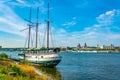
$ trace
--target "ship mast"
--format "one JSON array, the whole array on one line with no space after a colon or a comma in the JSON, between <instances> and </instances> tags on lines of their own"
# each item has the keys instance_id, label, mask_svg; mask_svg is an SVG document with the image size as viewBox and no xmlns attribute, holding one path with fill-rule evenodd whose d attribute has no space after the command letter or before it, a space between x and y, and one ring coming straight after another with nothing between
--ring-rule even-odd
<instances>
[{"instance_id":1,"label":"ship mast","mask_svg":"<svg viewBox=\"0 0 120 80\"><path fill-rule=\"evenodd\" d=\"M30 24L29 25L28 38L28 48L30 48L30 42L31 30L31 7L30 9L30 13L29 20Z\"/></svg>"},{"instance_id":2,"label":"ship mast","mask_svg":"<svg viewBox=\"0 0 120 80\"><path fill-rule=\"evenodd\" d=\"M48 5L48 13L47 26L47 48L49 51L49 28L50 24L49 15L49 2Z\"/></svg>"},{"instance_id":3,"label":"ship mast","mask_svg":"<svg viewBox=\"0 0 120 80\"><path fill-rule=\"evenodd\" d=\"M38 39L38 17L39 11L39 7L37 7L37 11L36 24L36 42L35 46L37 49Z\"/></svg>"}]
</instances>

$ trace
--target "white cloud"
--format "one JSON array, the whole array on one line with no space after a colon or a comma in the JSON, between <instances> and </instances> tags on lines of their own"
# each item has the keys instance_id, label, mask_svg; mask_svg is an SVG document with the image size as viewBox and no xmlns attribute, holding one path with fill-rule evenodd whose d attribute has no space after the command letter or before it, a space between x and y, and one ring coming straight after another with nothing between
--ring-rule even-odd
<instances>
[{"instance_id":1,"label":"white cloud","mask_svg":"<svg viewBox=\"0 0 120 80\"><path fill-rule=\"evenodd\" d=\"M25 6L30 7L30 4L25 0L13 0L15 1L11 0L3 0L5 1L0 1L1 3L5 4L9 4L11 6Z\"/></svg>"},{"instance_id":2,"label":"white cloud","mask_svg":"<svg viewBox=\"0 0 120 80\"><path fill-rule=\"evenodd\" d=\"M108 35L105 36L109 39L113 39L112 40L116 39L120 39L120 34L112 34L112 33Z\"/></svg>"},{"instance_id":3,"label":"white cloud","mask_svg":"<svg viewBox=\"0 0 120 80\"><path fill-rule=\"evenodd\" d=\"M115 40L119 42L116 43L119 43L120 41L120 30L119 32L120 28L119 21L120 20L120 16L119 12L120 10L114 10L116 9L109 11L108 11L103 14L101 14L96 18L98 22L98 24L94 24L94 25L85 29L85 33L86 31L89 32L93 31L96 33L92 35L94 35L98 38L95 39L102 40L105 42L109 41L110 39L111 43L115 43L111 40L113 40L117 39ZM120 44L117 44L115 45L120 45ZM117 29L118 32L116 32ZM116 25L118 26L115 26ZM110 45L110 42L109 43Z\"/></svg>"},{"instance_id":4,"label":"white cloud","mask_svg":"<svg viewBox=\"0 0 120 80\"><path fill-rule=\"evenodd\" d=\"M0 3L0 31L11 34L13 34L8 36L10 37L6 37L4 34L0 33L2 36L1 37L1 41L4 41L4 43L0 42L1 45L3 45L3 47L11 47L9 46L14 47L16 46L17 48L19 44L19 48L21 44L23 46L25 41L23 37L27 36L26 35L26 32L20 32L20 30L26 28L27 26L26 22L19 17L10 7L2 3ZM16 38L20 38L18 37L22 38L20 40L15 38L13 35L19 36Z\"/></svg>"},{"instance_id":5,"label":"white cloud","mask_svg":"<svg viewBox=\"0 0 120 80\"><path fill-rule=\"evenodd\" d=\"M25 4L24 0L16 0L18 3Z\"/></svg>"},{"instance_id":6,"label":"white cloud","mask_svg":"<svg viewBox=\"0 0 120 80\"><path fill-rule=\"evenodd\" d=\"M72 26L76 24L76 22L74 21L70 21L72 22L67 22L61 25L66 26Z\"/></svg>"},{"instance_id":7,"label":"white cloud","mask_svg":"<svg viewBox=\"0 0 120 80\"><path fill-rule=\"evenodd\" d=\"M0 3L3 3L4 5L4 3L8 5L13 6L26 7L34 7L32 8L40 7L41 11L41 12L46 10L46 8L44 8L44 0L13 0L15 1L11 0L2 0L4 1L0 1Z\"/></svg>"},{"instance_id":8,"label":"white cloud","mask_svg":"<svg viewBox=\"0 0 120 80\"><path fill-rule=\"evenodd\" d=\"M83 31L79 31L69 32L66 30L61 28L58 30L54 29L55 38L56 46L64 46L62 47L71 46L76 46L79 42L81 45L82 46L83 46L85 42L86 42L88 46L96 46L98 44L103 45L101 44L107 45L114 44L116 46L120 46L120 25L118 23L120 22L116 22L120 17L117 16L120 16L120 14L117 13L120 11L120 10L112 10L110 11L106 11L105 13L98 15L98 17L96 19L97 23L93 24L92 26L86 27L85 27ZM64 24L64 26L68 26L72 24L72 23L67 22L69 23L67 24L68 23ZM73 17L72 20L77 19ZM118 30L118 32L115 31ZM116 23L116 27L115 25Z\"/></svg>"},{"instance_id":9,"label":"white cloud","mask_svg":"<svg viewBox=\"0 0 120 80\"><path fill-rule=\"evenodd\" d=\"M109 11L108 11L102 14L101 14L96 18L99 24L99 25L106 26L110 26L117 21L117 23L120 19L119 16L120 18L120 10L114 10L116 9ZM119 20L118 21L118 19L119 19Z\"/></svg>"},{"instance_id":10,"label":"white cloud","mask_svg":"<svg viewBox=\"0 0 120 80\"><path fill-rule=\"evenodd\" d=\"M96 18L97 23L92 26L86 27L83 31L69 32L63 28L61 28L58 30L52 27L52 31L56 37L55 36L56 46L75 46L79 43L84 44L84 42L87 42L88 45L94 45L107 43L110 44L115 42L113 41L116 41L115 45L120 45L120 32L114 32L117 30L119 30L120 31L120 27L119 23L120 17L120 10L114 10L116 9L109 11L104 12L106 13L101 14L97 17ZM25 28L27 27L26 22L19 17L10 7L4 4L2 3L4 2L0 2L0 31L6 32L8 33L15 34L21 36L26 36L25 33L26 32L19 32L20 30ZM77 24L76 19L78 18L74 17L73 16L72 20L68 21L61 25L66 26L73 26ZM39 38L43 38L44 37L43 33L46 33L43 30L46 25L43 23L42 22L39 32L41 37ZM44 6L44 2L41 2L41 6L43 6L43 7L41 7L44 13L45 9ZM13 39L18 43L16 43L14 44L20 43L25 41L17 41L17 39ZM19 1L19 2L24 0L16 0ZM24 3L28 3L26 2L21 2ZM4 10L5 9L7 10Z\"/></svg>"},{"instance_id":11,"label":"white cloud","mask_svg":"<svg viewBox=\"0 0 120 80\"><path fill-rule=\"evenodd\" d=\"M76 23L76 17L72 17L72 20L64 23L64 24L61 25L64 26L68 26L66 27L71 26L72 26L76 25L77 21Z\"/></svg>"},{"instance_id":12,"label":"white cloud","mask_svg":"<svg viewBox=\"0 0 120 80\"><path fill-rule=\"evenodd\" d=\"M104 25L104 26L108 26L112 24L113 20L112 21L114 14L115 16L115 12L117 11L113 10L112 11L108 11L105 13L98 16L97 19L98 23Z\"/></svg>"},{"instance_id":13,"label":"white cloud","mask_svg":"<svg viewBox=\"0 0 120 80\"><path fill-rule=\"evenodd\" d=\"M23 0L16 0L15 2L10 0L7 3L6 1L2 2L0 0L0 31L7 33L12 34L11 36L10 34L8 39L8 37L4 37L4 35L5 34L0 33L2 35L3 35L2 37L1 35L1 40L4 40L4 43L2 43L0 42L1 45L4 44L3 47L8 47L6 46L13 47L17 46L17 43L19 46L19 44L23 46L21 47L23 47L25 40L26 35L27 37L28 31L29 30L26 30L21 32L19 31L28 27L27 24L27 22L22 19L22 18L17 15L11 7L12 6L16 6L29 7L29 5L33 4L31 5L35 7L37 6L41 6L40 8L41 12L43 12L47 9L45 8L44 7L44 2L43 0L39 1L35 0L34 2L33 0L34 4L30 3L29 1ZM44 35L45 31L45 26L47 26L43 23L42 23L38 26L40 26L39 29L39 37L41 41L41 38L43 38L45 34ZM32 32L32 37L36 38L35 37L35 32L34 30L36 29L33 29ZM20 38L18 37L22 38L20 40L18 39L14 39L14 38L13 34L14 35L19 36L16 38ZM10 40L10 43L7 42ZM61 31L63 31L62 29ZM13 43L12 41L13 39ZM19 43L20 42L22 43ZM14 45L11 45L12 44Z\"/></svg>"},{"instance_id":14,"label":"white cloud","mask_svg":"<svg viewBox=\"0 0 120 80\"><path fill-rule=\"evenodd\" d=\"M114 16L115 12L115 10L111 10L113 11L108 11L104 14L110 16Z\"/></svg>"},{"instance_id":15,"label":"white cloud","mask_svg":"<svg viewBox=\"0 0 120 80\"><path fill-rule=\"evenodd\" d=\"M59 31L57 32L62 33L66 33L66 30L64 29L59 29Z\"/></svg>"},{"instance_id":16,"label":"white cloud","mask_svg":"<svg viewBox=\"0 0 120 80\"><path fill-rule=\"evenodd\" d=\"M57 39L62 47L62 45L71 46L75 46L79 43L83 45L85 41L86 43L87 41L88 46L96 46L98 44L103 44L107 45L114 44L116 46L120 46L120 24L119 26L120 21L119 23L120 17L120 10L114 10L116 9L110 11L106 11L105 13L99 15L96 19L97 23L92 26L86 27L83 31L67 32L66 30L66 33L62 34L62 32L58 34L55 35L57 35ZM67 22L66 24L63 25L67 26ZM68 25L70 24L69 22Z\"/></svg>"},{"instance_id":17,"label":"white cloud","mask_svg":"<svg viewBox=\"0 0 120 80\"><path fill-rule=\"evenodd\" d=\"M23 20L18 16L17 17L17 13L16 15L12 10L13 9L11 9L7 6L3 4L0 4L0 14L1 12L0 20L1 24L0 22L0 28L1 26L0 30L6 32L12 33L13 34L22 35L24 34L20 33L20 29L22 29L26 27L26 22ZM4 10L5 9L7 10Z\"/></svg>"}]
</instances>

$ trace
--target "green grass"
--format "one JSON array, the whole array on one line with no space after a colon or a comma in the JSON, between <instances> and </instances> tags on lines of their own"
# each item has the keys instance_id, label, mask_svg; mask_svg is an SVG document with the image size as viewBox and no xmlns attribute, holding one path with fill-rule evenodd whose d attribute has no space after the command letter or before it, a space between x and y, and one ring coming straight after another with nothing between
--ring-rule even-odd
<instances>
[{"instance_id":1,"label":"green grass","mask_svg":"<svg viewBox=\"0 0 120 80\"><path fill-rule=\"evenodd\" d=\"M2 60L0 62L0 80L47 80L46 76L42 75L40 75L36 74L33 67L28 65L26 65L16 64L8 60L9 61L4 60L6 61ZM16 72L16 76L9 76L8 73L11 72Z\"/></svg>"}]
</instances>

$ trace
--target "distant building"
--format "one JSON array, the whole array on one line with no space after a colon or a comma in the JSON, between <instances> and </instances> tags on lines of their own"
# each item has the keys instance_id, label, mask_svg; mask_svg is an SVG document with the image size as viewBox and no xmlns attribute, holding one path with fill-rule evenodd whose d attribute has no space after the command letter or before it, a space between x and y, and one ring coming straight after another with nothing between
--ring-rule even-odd
<instances>
[{"instance_id":1,"label":"distant building","mask_svg":"<svg viewBox=\"0 0 120 80\"><path fill-rule=\"evenodd\" d=\"M104 45L97 45L97 48L104 49Z\"/></svg>"},{"instance_id":2,"label":"distant building","mask_svg":"<svg viewBox=\"0 0 120 80\"><path fill-rule=\"evenodd\" d=\"M87 48L87 45L85 41L84 46L84 48Z\"/></svg>"},{"instance_id":3,"label":"distant building","mask_svg":"<svg viewBox=\"0 0 120 80\"><path fill-rule=\"evenodd\" d=\"M111 44L110 46L102 45L97 45L97 48L104 49L114 49L114 45Z\"/></svg>"},{"instance_id":4,"label":"distant building","mask_svg":"<svg viewBox=\"0 0 120 80\"><path fill-rule=\"evenodd\" d=\"M72 50L72 48L70 47L66 47L66 50Z\"/></svg>"},{"instance_id":5,"label":"distant building","mask_svg":"<svg viewBox=\"0 0 120 80\"><path fill-rule=\"evenodd\" d=\"M114 49L114 45L112 43L110 46L111 49Z\"/></svg>"},{"instance_id":6,"label":"distant building","mask_svg":"<svg viewBox=\"0 0 120 80\"><path fill-rule=\"evenodd\" d=\"M77 48L81 48L81 45L79 44L78 43Z\"/></svg>"}]
</instances>

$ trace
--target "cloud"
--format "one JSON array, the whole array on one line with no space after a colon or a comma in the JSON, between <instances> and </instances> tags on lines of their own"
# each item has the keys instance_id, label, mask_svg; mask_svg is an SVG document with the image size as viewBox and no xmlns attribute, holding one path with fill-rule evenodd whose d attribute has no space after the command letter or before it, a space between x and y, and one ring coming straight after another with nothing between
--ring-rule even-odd
<instances>
[{"instance_id":1,"label":"cloud","mask_svg":"<svg viewBox=\"0 0 120 80\"><path fill-rule=\"evenodd\" d=\"M106 40L111 40L115 39L120 40L120 35L119 37L120 33L120 30L119 32L120 28L119 22L120 18L120 10L114 10L116 9L110 11L106 11L105 13L99 15L96 19L98 23L93 25L93 26L86 28L85 27L85 32L89 32L93 31L97 34L93 34L97 37L98 40L100 38L104 40L106 37Z\"/></svg>"},{"instance_id":2,"label":"cloud","mask_svg":"<svg viewBox=\"0 0 120 80\"><path fill-rule=\"evenodd\" d=\"M61 25L66 26L72 26L76 24L76 22L74 21L70 21L72 22L67 22Z\"/></svg>"},{"instance_id":3,"label":"cloud","mask_svg":"<svg viewBox=\"0 0 120 80\"><path fill-rule=\"evenodd\" d=\"M2 35L1 38L2 41L3 39L4 43L2 43L0 42L1 45L4 44L3 46L6 47L14 47L18 44L18 45L21 44L22 46L26 43L23 42L25 42L25 38L28 34L28 30L26 30L21 32L19 31L28 27L27 25L28 23L22 19L19 15L15 13L14 9L11 8L11 6L13 6L17 7L17 6L21 7L25 7L25 8L32 4L33 8L34 7L40 6L40 11L43 12L44 12L48 9L44 8L44 1L42 0L30 0L34 3L29 2L29 0L16 0L14 1L10 0L6 0L8 1L3 1L1 2L0 0L0 33L1 31L0 35ZM46 24L44 23L39 24L40 27L39 28L39 41L40 39L43 43L43 39L45 36L45 28ZM35 29L32 29L32 38L34 37L35 39ZM3 35L2 32L9 34L9 38L8 37L4 37L4 33ZM12 42L8 43L9 39L10 41ZM17 36L17 39L15 39L16 37L14 36ZM21 40L18 39L21 38ZM35 41L34 38L33 41ZM17 43L18 42L19 42L21 43ZM62 29L61 31L63 31ZM12 41L13 39L13 43Z\"/></svg>"},{"instance_id":4,"label":"cloud","mask_svg":"<svg viewBox=\"0 0 120 80\"><path fill-rule=\"evenodd\" d=\"M106 26L110 26L115 23L116 24L117 24L116 21L117 23L120 19L119 16L120 18L120 10L114 10L116 9L109 11L108 11L103 14L100 15L96 18L99 24L99 25Z\"/></svg>"},{"instance_id":5,"label":"cloud","mask_svg":"<svg viewBox=\"0 0 120 80\"><path fill-rule=\"evenodd\" d=\"M0 1L0 3L5 4L7 4L11 6L31 6L24 0L13 0L15 1L11 0L2 0L4 1Z\"/></svg>"},{"instance_id":6,"label":"cloud","mask_svg":"<svg viewBox=\"0 0 120 80\"><path fill-rule=\"evenodd\" d=\"M3 0L5 1L0 1L0 3L6 4L12 6L26 7L34 7L32 8L36 7L34 8L39 7L42 9L44 8L44 0L13 0L15 1L11 0Z\"/></svg>"},{"instance_id":7,"label":"cloud","mask_svg":"<svg viewBox=\"0 0 120 80\"><path fill-rule=\"evenodd\" d=\"M115 43L115 45L120 45L119 43L120 43L120 10L113 9L115 10L106 11L106 12L101 14L96 17L96 23L91 26L85 27L83 31L79 31L69 32L63 28L57 28L57 29L52 27L52 31L55 37L56 46L75 46L79 43L84 44L84 42L87 42L88 45L94 45L94 46L98 44L108 44ZM24 37L26 33L27 32L20 32L20 30L25 28L27 27L27 23L23 20L7 5L5 4L13 5L11 6L15 6L30 7L28 6L32 3L27 0L16 0L16 2L9 0L5 1L0 1L0 31L7 32L5 33L15 34L15 35ZM68 21L61 25L66 27L71 26L75 26L77 23L77 17L72 17L71 20ZM39 5L42 7L40 7L41 12L45 12L46 10L46 8L44 6L44 1L42 0L41 3L38 3L37 0L34 1L32 0L35 4L31 4L35 6ZM44 36L44 34L42 33L46 33L42 30L46 27L45 23L41 23L39 32L40 36L40 38L43 38ZM19 40L15 39L11 39L14 37L11 37L10 41L16 41L17 42L13 45L16 46L18 42L23 44L24 40L17 41ZM9 38L4 38L6 41L4 41L8 43L7 41L7 39ZM10 45L9 46L13 44L13 42L11 43L9 43ZM7 43L7 47L8 45Z\"/></svg>"},{"instance_id":8,"label":"cloud","mask_svg":"<svg viewBox=\"0 0 120 80\"><path fill-rule=\"evenodd\" d=\"M112 24L113 22L113 17L115 14L116 10L111 10L113 11L108 11L105 13L98 16L97 19L98 23L103 25L104 26L108 26Z\"/></svg>"},{"instance_id":9,"label":"cloud","mask_svg":"<svg viewBox=\"0 0 120 80\"><path fill-rule=\"evenodd\" d=\"M25 28L26 24L26 22L20 18L17 14L15 14L13 10L7 6L3 4L0 4L0 14L1 12L0 17L0 28L1 26L0 30L6 32L14 34L24 36L22 35L24 34L20 33L20 29L21 29ZM4 10L5 9L7 10Z\"/></svg>"},{"instance_id":10,"label":"cloud","mask_svg":"<svg viewBox=\"0 0 120 80\"><path fill-rule=\"evenodd\" d=\"M120 23L119 25L120 21L119 23L120 19L120 10L118 10L114 9L114 10L107 11L104 13L97 16L99 17L96 17L96 21L98 22L92 25L93 26L85 27L83 31L79 31L69 32L66 31L63 35L62 32L55 35L57 35L57 40L58 40L60 44L58 45L64 46L62 45L71 46L75 46L79 43L83 45L85 41L86 43L87 41L88 46L96 46L98 44L102 44L107 45L114 44L116 46L120 46ZM64 24L64 26L66 26L71 24L73 23L70 23L66 24L68 23Z\"/></svg>"},{"instance_id":11,"label":"cloud","mask_svg":"<svg viewBox=\"0 0 120 80\"><path fill-rule=\"evenodd\" d=\"M60 28L58 32L61 33L66 33L66 30L61 28L61 30Z\"/></svg>"},{"instance_id":12,"label":"cloud","mask_svg":"<svg viewBox=\"0 0 120 80\"><path fill-rule=\"evenodd\" d=\"M0 3L5 3L10 1L12 0L0 0Z\"/></svg>"},{"instance_id":13,"label":"cloud","mask_svg":"<svg viewBox=\"0 0 120 80\"><path fill-rule=\"evenodd\" d=\"M108 11L103 14L100 14L97 18L96 16L97 23L90 27L88 27L88 29L92 29L93 27L93 30L99 30L103 31L103 32L108 29L109 31L110 29L110 32L115 30L112 29L116 29L116 30L120 28L119 22L120 18L120 13L118 13L120 10L110 10L112 11ZM87 28L86 27L86 29L87 29ZM99 31L99 32L100 32L101 31Z\"/></svg>"},{"instance_id":14,"label":"cloud","mask_svg":"<svg viewBox=\"0 0 120 80\"><path fill-rule=\"evenodd\" d=\"M25 40L23 40L26 35L26 31L24 32L20 32L20 30L26 28L27 27L27 23L22 19L20 18L22 17L20 17L8 6L3 3L0 3L0 30L1 34L0 32L1 36L1 40L0 44L4 47L20 47L22 45L23 47ZM2 34L2 32L9 34L8 35L6 38L6 34ZM20 41L19 39L20 37ZM2 42L3 41L5 42Z\"/></svg>"},{"instance_id":15,"label":"cloud","mask_svg":"<svg viewBox=\"0 0 120 80\"><path fill-rule=\"evenodd\" d=\"M73 16L72 21L66 22L63 24L61 25L64 26L68 26L66 27L71 26L72 26L76 25L77 21L76 23L76 17L74 17Z\"/></svg>"},{"instance_id":16,"label":"cloud","mask_svg":"<svg viewBox=\"0 0 120 80\"><path fill-rule=\"evenodd\" d=\"M120 39L120 34L111 34L113 33L109 34L109 36L105 36L109 39L113 39L111 40Z\"/></svg>"},{"instance_id":17,"label":"cloud","mask_svg":"<svg viewBox=\"0 0 120 80\"><path fill-rule=\"evenodd\" d=\"M26 22L13 11L13 9L11 9L9 5L5 5L7 4L11 4L12 6L12 3L14 6L18 5L16 6L20 6L20 5L25 7L28 5L32 5L31 4L29 1L23 0L15 0L17 1L7 0L8 1L4 0L6 1L0 1L0 28L1 26L0 30L6 32L18 35L25 36L23 31L21 34L20 30L26 28L27 26L27 22ZM40 4L40 6L43 6L44 4L43 0L40 1L40 3L36 2L39 0L36 0L34 1L35 5ZM18 3L17 4L13 4L14 1L14 3ZM23 4L27 4L27 5L23 5ZM42 10L40 9L42 12L43 10L42 8Z\"/></svg>"},{"instance_id":18,"label":"cloud","mask_svg":"<svg viewBox=\"0 0 120 80\"><path fill-rule=\"evenodd\" d=\"M23 1L25 0L15 0L18 2L22 4L26 3Z\"/></svg>"},{"instance_id":19,"label":"cloud","mask_svg":"<svg viewBox=\"0 0 120 80\"><path fill-rule=\"evenodd\" d=\"M5 3L11 6L15 6L24 7L29 7L34 8L39 7L39 9L41 12L42 13L46 13L47 9L47 8L44 3L44 0L20 0L12 1L12 0L8 2Z\"/></svg>"}]
</instances>

